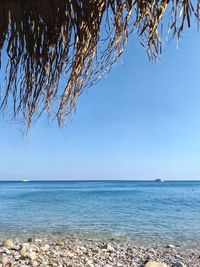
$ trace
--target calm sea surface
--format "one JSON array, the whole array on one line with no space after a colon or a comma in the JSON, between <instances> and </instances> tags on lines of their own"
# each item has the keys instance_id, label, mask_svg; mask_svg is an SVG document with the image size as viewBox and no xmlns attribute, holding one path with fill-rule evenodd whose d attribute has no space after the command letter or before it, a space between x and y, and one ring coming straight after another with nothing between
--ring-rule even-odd
<instances>
[{"instance_id":1,"label":"calm sea surface","mask_svg":"<svg viewBox=\"0 0 200 267\"><path fill-rule=\"evenodd\" d=\"M106 240L111 239L132 241L142 244L165 244L170 243L188 246L200 246L200 182L166 182L162 183L134 181L91 181L37 182L0 182L0 239L31 236L76 237L88 239L93 239Z\"/></svg>"}]
</instances>

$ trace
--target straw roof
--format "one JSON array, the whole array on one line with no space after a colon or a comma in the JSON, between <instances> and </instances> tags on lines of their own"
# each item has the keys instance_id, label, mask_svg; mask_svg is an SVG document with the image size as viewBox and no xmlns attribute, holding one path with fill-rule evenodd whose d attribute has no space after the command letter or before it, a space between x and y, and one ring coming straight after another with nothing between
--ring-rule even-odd
<instances>
[{"instance_id":1,"label":"straw roof","mask_svg":"<svg viewBox=\"0 0 200 267\"><path fill-rule=\"evenodd\" d=\"M62 0L0 0L0 53L1 75L5 75L5 80L1 79L1 108L6 114L11 111L15 118L26 120L28 128L34 118L38 118L45 110L57 118L60 126L65 118L75 108L76 102L83 89L92 85L108 71L124 50L124 46L130 32L135 32L138 36L140 42L145 47L150 58L156 58L162 51L162 29L170 30L172 37L177 36L178 39L185 26L190 26L191 16L199 21L199 12L200 0L148 0ZM166 18L163 20L164 13Z\"/></svg>"}]
</instances>

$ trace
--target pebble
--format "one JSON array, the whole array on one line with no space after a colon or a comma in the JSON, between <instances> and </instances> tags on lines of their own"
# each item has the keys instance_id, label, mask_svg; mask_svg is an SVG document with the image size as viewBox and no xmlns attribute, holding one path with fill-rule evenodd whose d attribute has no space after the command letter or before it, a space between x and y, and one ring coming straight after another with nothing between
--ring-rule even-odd
<instances>
[{"instance_id":1,"label":"pebble","mask_svg":"<svg viewBox=\"0 0 200 267\"><path fill-rule=\"evenodd\" d=\"M34 243L40 243L40 244L44 241L41 239L36 238L34 241L36 242Z\"/></svg>"},{"instance_id":2,"label":"pebble","mask_svg":"<svg viewBox=\"0 0 200 267\"><path fill-rule=\"evenodd\" d=\"M47 244L46 244L40 248L42 251L48 251L50 248L51 247Z\"/></svg>"},{"instance_id":3,"label":"pebble","mask_svg":"<svg viewBox=\"0 0 200 267\"><path fill-rule=\"evenodd\" d=\"M173 263L171 267L186 267L186 265L181 262L176 262L178 263Z\"/></svg>"},{"instance_id":4,"label":"pebble","mask_svg":"<svg viewBox=\"0 0 200 267\"><path fill-rule=\"evenodd\" d=\"M165 247L167 248L174 249L176 247L174 245L170 244L169 244Z\"/></svg>"},{"instance_id":5,"label":"pebble","mask_svg":"<svg viewBox=\"0 0 200 267\"><path fill-rule=\"evenodd\" d=\"M163 263L150 260L145 264L145 267L168 267L167 264Z\"/></svg>"},{"instance_id":6,"label":"pebble","mask_svg":"<svg viewBox=\"0 0 200 267\"><path fill-rule=\"evenodd\" d=\"M152 254L155 254L155 250L152 248L148 248L148 250L147 251Z\"/></svg>"},{"instance_id":7,"label":"pebble","mask_svg":"<svg viewBox=\"0 0 200 267\"><path fill-rule=\"evenodd\" d=\"M36 260L37 258L36 253L34 252L32 252L28 254L27 257L32 261Z\"/></svg>"},{"instance_id":8,"label":"pebble","mask_svg":"<svg viewBox=\"0 0 200 267\"><path fill-rule=\"evenodd\" d=\"M22 245L21 243L20 250L25 252L30 250L30 244L28 243L23 243Z\"/></svg>"},{"instance_id":9,"label":"pebble","mask_svg":"<svg viewBox=\"0 0 200 267\"><path fill-rule=\"evenodd\" d=\"M0 263L4 265L8 262L8 260L7 256L3 255L1 255L0 258Z\"/></svg>"},{"instance_id":10,"label":"pebble","mask_svg":"<svg viewBox=\"0 0 200 267\"><path fill-rule=\"evenodd\" d=\"M115 249L109 244L107 244L107 251L111 252L115 252Z\"/></svg>"},{"instance_id":11,"label":"pebble","mask_svg":"<svg viewBox=\"0 0 200 267\"><path fill-rule=\"evenodd\" d=\"M32 238L28 238L27 242L30 243L34 242L33 241L33 239Z\"/></svg>"},{"instance_id":12,"label":"pebble","mask_svg":"<svg viewBox=\"0 0 200 267\"><path fill-rule=\"evenodd\" d=\"M3 247L10 249L14 247L14 244L12 240L8 239L9 240L5 240L2 244Z\"/></svg>"}]
</instances>

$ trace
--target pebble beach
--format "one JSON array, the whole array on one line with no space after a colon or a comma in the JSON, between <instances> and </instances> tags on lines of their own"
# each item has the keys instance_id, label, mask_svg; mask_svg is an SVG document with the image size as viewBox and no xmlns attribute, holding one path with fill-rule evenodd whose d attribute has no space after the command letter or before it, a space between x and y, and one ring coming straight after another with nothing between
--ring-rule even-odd
<instances>
[{"instance_id":1,"label":"pebble beach","mask_svg":"<svg viewBox=\"0 0 200 267\"><path fill-rule=\"evenodd\" d=\"M65 240L58 240L34 239L30 238L27 240L13 240L9 239L3 241L0 247L0 267L24 267L28 266L55 267L124 267L200 267L200 253L198 248L187 248L175 247L174 245L170 244L160 247L137 246L132 243L110 242L100 242L64 239Z\"/></svg>"}]
</instances>

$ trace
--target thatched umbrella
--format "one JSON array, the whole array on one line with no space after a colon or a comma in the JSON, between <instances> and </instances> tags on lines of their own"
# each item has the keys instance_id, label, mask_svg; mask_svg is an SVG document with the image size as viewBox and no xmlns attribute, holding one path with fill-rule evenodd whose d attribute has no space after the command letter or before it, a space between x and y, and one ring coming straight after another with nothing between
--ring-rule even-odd
<instances>
[{"instance_id":1,"label":"thatched umbrella","mask_svg":"<svg viewBox=\"0 0 200 267\"><path fill-rule=\"evenodd\" d=\"M6 80L1 82L1 109L7 112L11 107L15 118L25 119L29 127L33 119L40 116L45 109L51 113L55 114L60 126L65 117L74 109L78 97L84 88L95 83L104 73L108 71L123 51L125 43L129 35L133 31L137 34L141 43L146 48L149 58L156 58L162 51L162 29L166 28L171 31L172 36L180 37L185 25L190 26L190 21L192 16L199 21L200 0L150 0L59 0L0 0L0 53L1 75L5 74ZM60 85L65 82L64 88Z\"/></svg>"}]
</instances>

